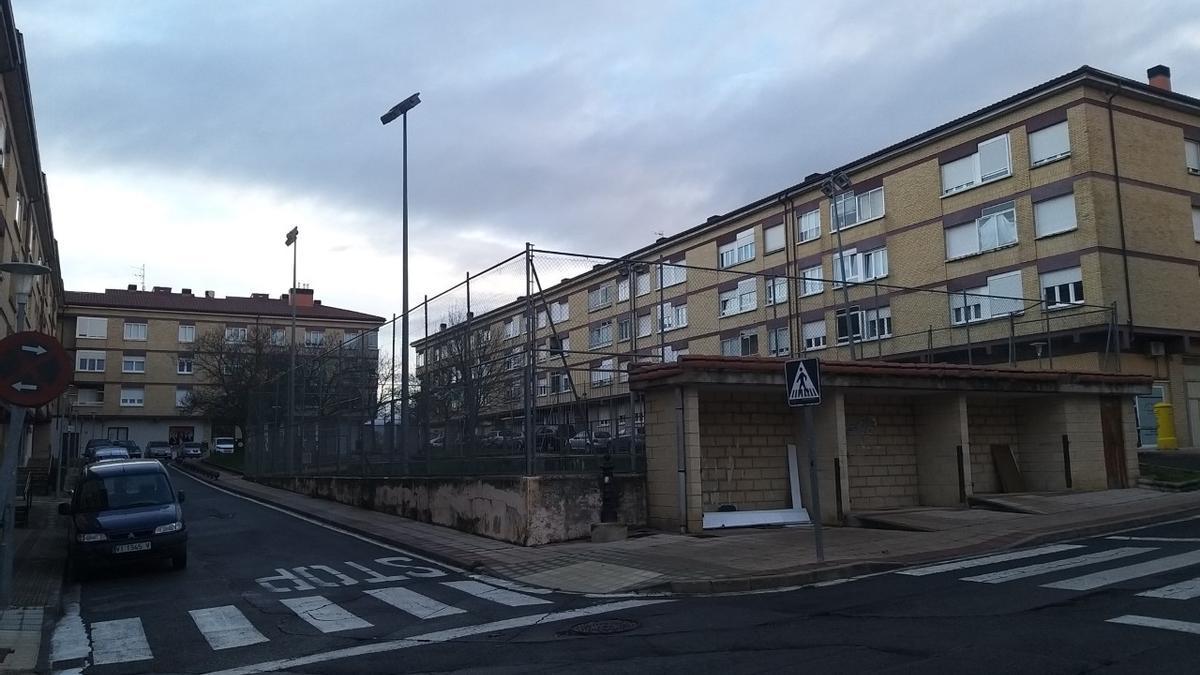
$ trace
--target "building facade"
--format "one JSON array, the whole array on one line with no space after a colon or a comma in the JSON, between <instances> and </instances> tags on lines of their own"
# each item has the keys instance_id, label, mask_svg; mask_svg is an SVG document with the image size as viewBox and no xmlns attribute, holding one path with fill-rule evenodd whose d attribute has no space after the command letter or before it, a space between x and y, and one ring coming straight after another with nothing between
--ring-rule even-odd
<instances>
[{"instance_id":1,"label":"building facade","mask_svg":"<svg viewBox=\"0 0 1200 675\"><path fill-rule=\"evenodd\" d=\"M381 317L323 305L309 288L272 298L266 294L218 298L210 290L198 295L186 288L176 293L168 286L140 292L134 285L124 290L110 289L102 293L67 291L63 319L64 340L75 365L74 384L67 401L70 435L62 439L72 448L94 438L134 440L144 447L149 441L211 441L214 434L210 421L188 411L191 393L207 383L197 364L210 334L231 345L248 341L259 331L284 352L289 342L292 301L296 301L297 345L309 355L343 344L352 345L366 359L377 361L378 328L385 322ZM233 435L234 429L224 429L220 433Z\"/></svg>"},{"instance_id":2,"label":"building facade","mask_svg":"<svg viewBox=\"0 0 1200 675\"><path fill-rule=\"evenodd\" d=\"M1200 100L1171 91L1169 69L1152 67L1146 84L1086 66L828 172L810 174L803 182L624 256L608 259L587 272L474 318L471 329L497 334L513 396L492 415L499 425L523 419L521 392L532 391L536 424L568 422L623 434L643 413L624 383L629 362L673 360L684 354L786 357L805 353L840 362L857 358L1013 365L1150 375L1156 395L1139 397L1135 416L1141 445L1154 444L1153 402L1174 402L1181 445L1200 444L1200 309L1200 131ZM461 323L416 342L419 375L435 386L457 378L445 368L448 347L465 328ZM849 183L827 188L838 173Z\"/></svg>"},{"instance_id":3,"label":"building facade","mask_svg":"<svg viewBox=\"0 0 1200 675\"><path fill-rule=\"evenodd\" d=\"M10 2L6 0L0 4L0 205L0 258L4 261L33 262L49 266L51 273L35 281L26 309L25 329L59 336L59 315L63 300L63 288L57 244L54 234L45 177L41 164L22 34L16 29ZM54 433L52 427L54 403L33 411L27 419L27 431L20 460L22 464L32 456L49 459ZM0 339L17 331L17 300L11 276L0 274Z\"/></svg>"}]
</instances>

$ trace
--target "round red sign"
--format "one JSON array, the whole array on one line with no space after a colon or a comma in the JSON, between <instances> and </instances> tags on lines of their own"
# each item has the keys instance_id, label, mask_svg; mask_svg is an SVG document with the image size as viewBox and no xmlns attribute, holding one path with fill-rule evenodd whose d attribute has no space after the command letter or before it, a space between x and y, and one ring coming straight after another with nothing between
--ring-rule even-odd
<instances>
[{"instance_id":1,"label":"round red sign","mask_svg":"<svg viewBox=\"0 0 1200 675\"><path fill-rule=\"evenodd\" d=\"M71 361L60 343L52 336L39 332L27 331L10 335L0 341L0 399L17 406L36 407L46 404L61 394L69 383L72 372Z\"/></svg>"}]
</instances>

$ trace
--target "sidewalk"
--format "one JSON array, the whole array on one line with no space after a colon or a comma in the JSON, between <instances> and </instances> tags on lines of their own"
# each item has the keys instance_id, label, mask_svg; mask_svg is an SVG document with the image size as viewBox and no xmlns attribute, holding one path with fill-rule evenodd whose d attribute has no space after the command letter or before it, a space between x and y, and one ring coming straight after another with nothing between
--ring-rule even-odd
<instances>
[{"instance_id":1,"label":"sidewalk","mask_svg":"<svg viewBox=\"0 0 1200 675\"><path fill-rule=\"evenodd\" d=\"M10 607L0 612L0 672L32 672L37 665L45 628L56 618L60 597L67 550L67 521L57 513L57 505L61 500L54 497L35 497L30 514L28 527L14 530L13 596Z\"/></svg>"},{"instance_id":2,"label":"sidewalk","mask_svg":"<svg viewBox=\"0 0 1200 675\"><path fill-rule=\"evenodd\" d=\"M445 528L260 485L228 472L221 472L215 485L345 529L415 550L456 566L532 585L573 592L600 593L658 590L689 593L736 591L811 583L900 567L921 562L1098 533L1148 523L1162 518L1200 513L1200 492L1166 493L1135 489L1053 496L1041 508L1051 513L1013 517L940 518L942 529L920 532L842 527L824 527L825 563L815 560L812 528L734 529L695 535L652 533L613 543L570 542L539 547L522 547Z\"/></svg>"}]
</instances>

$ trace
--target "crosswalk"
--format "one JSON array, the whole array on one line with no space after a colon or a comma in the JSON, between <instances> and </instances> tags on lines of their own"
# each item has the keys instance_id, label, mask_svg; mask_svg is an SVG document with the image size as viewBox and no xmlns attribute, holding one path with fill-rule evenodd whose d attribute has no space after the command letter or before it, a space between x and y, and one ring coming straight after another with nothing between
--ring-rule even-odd
<instances>
[{"instance_id":1,"label":"crosswalk","mask_svg":"<svg viewBox=\"0 0 1200 675\"><path fill-rule=\"evenodd\" d=\"M351 593L339 603L322 594L277 599L280 605L320 634L333 634L373 628L375 624L365 616L389 625L411 619L423 622L469 613L469 609L444 601L452 595L462 596L459 605L483 602L486 606L514 608L539 607L555 604L551 600L473 580L434 583L420 592L404 586L373 588ZM88 623L86 636L90 636L90 664L97 666L148 661L156 658L141 617L128 617ZM227 605L186 610L191 624L213 652L247 647L272 641L236 605ZM77 645L68 644L50 654L52 663L78 659ZM354 605L355 612L342 605Z\"/></svg>"}]
</instances>

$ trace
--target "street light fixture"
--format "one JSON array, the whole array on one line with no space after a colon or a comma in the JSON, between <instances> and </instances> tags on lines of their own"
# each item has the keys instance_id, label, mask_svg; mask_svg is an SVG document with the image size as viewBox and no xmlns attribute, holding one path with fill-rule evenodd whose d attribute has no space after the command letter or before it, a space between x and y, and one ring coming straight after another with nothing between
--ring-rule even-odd
<instances>
[{"instance_id":1,"label":"street light fixture","mask_svg":"<svg viewBox=\"0 0 1200 675\"><path fill-rule=\"evenodd\" d=\"M295 424L295 388L297 337L297 269L298 247L298 226L294 226L285 236L285 245L293 249L293 279L289 295L289 300L291 307L291 333L289 342L290 352L290 366L288 380L288 429L286 445L286 458L289 465L296 454L293 445L296 439Z\"/></svg>"},{"instance_id":2,"label":"street light fixture","mask_svg":"<svg viewBox=\"0 0 1200 675\"><path fill-rule=\"evenodd\" d=\"M844 302L844 318L848 340L850 359L855 361L855 342L852 322L846 259L842 242L841 225L838 221L838 196L852 189L852 181L845 172L839 170L826 176L821 183L820 190L830 201L831 207L831 229L836 236ZM862 329L860 320L860 330Z\"/></svg>"},{"instance_id":3,"label":"street light fixture","mask_svg":"<svg viewBox=\"0 0 1200 675\"><path fill-rule=\"evenodd\" d=\"M27 409L23 406L9 405L9 421L5 443L3 460L0 464L0 506L3 510L3 534L0 540L0 607L8 607L12 596L12 576L14 547L15 505L17 456L22 445ZM50 273L52 269L42 264L25 262L0 263L0 272L11 275L17 308L15 332L25 332L27 306L36 278Z\"/></svg>"},{"instance_id":4,"label":"street light fixture","mask_svg":"<svg viewBox=\"0 0 1200 675\"><path fill-rule=\"evenodd\" d=\"M420 103L419 92L401 101L380 117L381 124L386 125L398 118L402 119L402 261L401 366L401 436L405 449L408 436L408 409L409 405L408 384L408 359L409 341L408 320L409 306L408 302L409 284L408 224L407 137L407 113ZM402 455L404 462L404 469L407 470L407 449ZM394 398L390 417L395 418Z\"/></svg>"}]
</instances>

